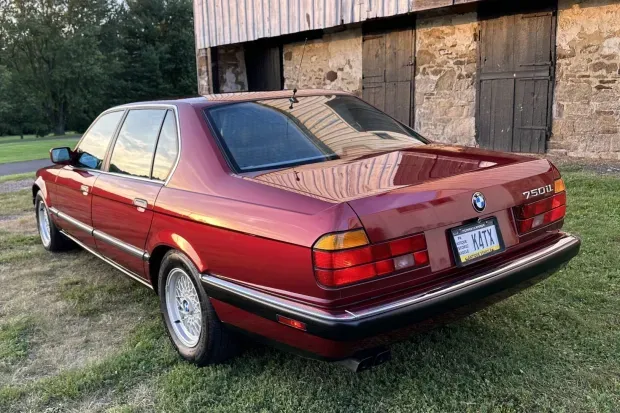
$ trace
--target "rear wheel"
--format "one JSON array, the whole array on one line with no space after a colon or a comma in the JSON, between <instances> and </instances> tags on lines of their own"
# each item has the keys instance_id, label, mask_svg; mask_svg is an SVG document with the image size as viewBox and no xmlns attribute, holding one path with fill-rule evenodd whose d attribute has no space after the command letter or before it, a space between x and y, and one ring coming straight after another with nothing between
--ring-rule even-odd
<instances>
[{"instance_id":1,"label":"rear wheel","mask_svg":"<svg viewBox=\"0 0 620 413\"><path fill-rule=\"evenodd\" d=\"M162 315L169 336L173 344L181 356L186 360L201 366L223 362L237 353L238 346L236 340L218 318L210 302L209 298L199 282L199 272L188 258L177 251L170 251L164 256L160 269L158 283L158 290Z\"/></svg>"},{"instance_id":2,"label":"rear wheel","mask_svg":"<svg viewBox=\"0 0 620 413\"><path fill-rule=\"evenodd\" d=\"M69 248L71 245L70 241L65 237L61 233L52 220L49 211L41 193L42 192L37 192L35 200L35 210L37 222L37 226L41 241L46 250L53 252L63 251Z\"/></svg>"}]
</instances>

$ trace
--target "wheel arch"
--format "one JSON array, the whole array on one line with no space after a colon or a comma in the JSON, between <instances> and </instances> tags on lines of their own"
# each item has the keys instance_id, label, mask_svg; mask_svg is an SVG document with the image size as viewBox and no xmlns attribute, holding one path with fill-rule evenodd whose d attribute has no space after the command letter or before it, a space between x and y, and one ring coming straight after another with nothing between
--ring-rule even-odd
<instances>
[{"instance_id":1,"label":"wheel arch","mask_svg":"<svg viewBox=\"0 0 620 413\"><path fill-rule=\"evenodd\" d=\"M39 176L35 181L32 186L32 199L33 205L35 202L37 193L40 191L47 205L50 206L50 201L49 196L45 182L42 177Z\"/></svg>"},{"instance_id":2,"label":"wheel arch","mask_svg":"<svg viewBox=\"0 0 620 413\"><path fill-rule=\"evenodd\" d=\"M148 270L149 277L154 290L157 294L158 288L158 280L159 272L163 258L170 250L175 250L186 255L201 274L207 270L207 264L200 256L192 245L183 237L175 233L171 233L158 234L153 237L157 242L149 249ZM152 238L148 241L154 241Z\"/></svg>"}]
</instances>

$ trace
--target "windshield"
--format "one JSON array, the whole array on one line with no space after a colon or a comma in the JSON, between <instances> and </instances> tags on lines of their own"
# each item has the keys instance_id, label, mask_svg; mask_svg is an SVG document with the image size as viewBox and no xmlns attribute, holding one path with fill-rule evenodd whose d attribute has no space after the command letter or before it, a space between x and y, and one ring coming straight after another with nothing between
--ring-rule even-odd
<instances>
[{"instance_id":1,"label":"windshield","mask_svg":"<svg viewBox=\"0 0 620 413\"><path fill-rule=\"evenodd\" d=\"M421 145L427 142L414 132L361 100L352 96L332 95L300 97L291 110L289 99L276 99L228 104L206 109L206 113L229 160L239 172L247 172L281 168L345 158L355 158L374 153Z\"/></svg>"}]
</instances>

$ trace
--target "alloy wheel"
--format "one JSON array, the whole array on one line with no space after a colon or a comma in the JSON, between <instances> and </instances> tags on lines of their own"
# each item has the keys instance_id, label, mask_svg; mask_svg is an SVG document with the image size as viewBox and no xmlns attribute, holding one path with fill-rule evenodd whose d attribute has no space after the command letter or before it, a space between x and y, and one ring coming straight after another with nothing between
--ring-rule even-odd
<instances>
[{"instance_id":1,"label":"alloy wheel","mask_svg":"<svg viewBox=\"0 0 620 413\"><path fill-rule=\"evenodd\" d=\"M196 346L200 338L202 327L202 311L198 294L196 289L188 274L182 268L174 268L170 272L167 278L165 292L165 298L168 315L172 329L177 338L186 346L191 348Z\"/></svg>"}]
</instances>

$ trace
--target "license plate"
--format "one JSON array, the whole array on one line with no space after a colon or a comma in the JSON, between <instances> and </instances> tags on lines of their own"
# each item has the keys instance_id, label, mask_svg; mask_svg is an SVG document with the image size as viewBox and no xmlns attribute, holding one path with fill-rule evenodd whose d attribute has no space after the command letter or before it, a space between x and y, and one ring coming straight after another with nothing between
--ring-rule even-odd
<instances>
[{"instance_id":1,"label":"license plate","mask_svg":"<svg viewBox=\"0 0 620 413\"><path fill-rule=\"evenodd\" d=\"M451 230L453 247L456 261L458 265L466 265L501 252L504 248L503 243L497 222L495 218L491 218L480 222L456 228Z\"/></svg>"}]
</instances>

